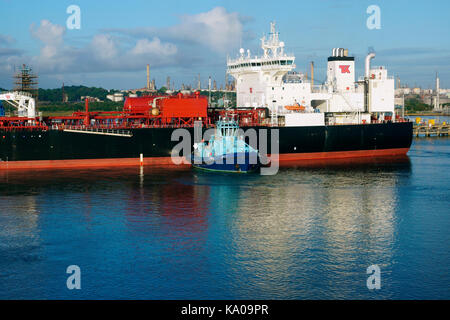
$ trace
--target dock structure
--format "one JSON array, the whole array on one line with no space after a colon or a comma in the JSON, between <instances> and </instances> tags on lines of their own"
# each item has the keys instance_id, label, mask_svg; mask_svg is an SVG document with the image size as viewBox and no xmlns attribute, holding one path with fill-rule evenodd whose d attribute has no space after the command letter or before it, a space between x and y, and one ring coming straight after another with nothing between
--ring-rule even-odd
<instances>
[{"instance_id":1,"label":"dock structure","mask_svg":"<svg viewBox=\"0 0 450 320\"><path fill-rule=\"evenodd\" d=\"M413 128L413 136L418 137L423 136L427 137L434 136L440 137L438 136L448 136L450 132L450 126L449 124L444 122L445 123L435 124L430 124L432 123L424 124L415 124Z\"/></svg>"}]
</instances>

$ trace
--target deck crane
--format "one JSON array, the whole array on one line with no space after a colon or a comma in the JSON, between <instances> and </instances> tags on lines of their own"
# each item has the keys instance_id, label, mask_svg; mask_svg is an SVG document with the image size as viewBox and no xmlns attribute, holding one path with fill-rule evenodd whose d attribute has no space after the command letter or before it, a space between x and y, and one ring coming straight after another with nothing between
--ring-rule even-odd
<instances>
[{"instance_id":1,"label":"deck crane","mask_svg":"<svg viewBox=\"0 0 450 320\"><path fill-rule=\"evenodd\" d=\"M18 109L18 117L36 118L36 111L35 100L30 93L18 91L14 91L12 92L6 92L0 94L0 100L4 100L10 104L14 107Z\"/></svg>"}]
</instances>

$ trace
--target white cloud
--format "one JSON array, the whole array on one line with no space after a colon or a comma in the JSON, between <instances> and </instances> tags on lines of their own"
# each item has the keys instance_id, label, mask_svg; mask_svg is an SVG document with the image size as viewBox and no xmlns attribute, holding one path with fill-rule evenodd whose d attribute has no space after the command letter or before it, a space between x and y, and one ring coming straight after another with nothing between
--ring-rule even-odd
<instances>
[{"instance_id":1,"label":"white cloud","mask_svg":"<svg viewBox=\"0 0 450 320\"><path fill-rule=\"evenodd\" d=\"M4 48L0 47L0 56L8 56L17 55L21 54L22 51L18 49L10 48Z\"/></svg>"},{"instance_id":2,"label":"white cloud","mask_svg":"<svg viewBox=\"0 0 450 320\"><path fill-rule=\"evenodd\" d=\"M228 12L224 7L216 7L209 11L192 15L184 15L180 16L180 22L174 26L162 28L149 27L145 27L126 29L105 29L104 32L113 33L117 33L130 36L137 38L150 37L155 37L176 43L178 45L187 45L196 46L201 45L212 50L216 53L223 54L232 52L240 43L242 37L248 37L248 33L244 31L244 23L250 20L248 17L244 17L235 12Z\"/></svg>"},{"instance_id":3,"label":"white cloud","mask_svg":"<svg viewBox=\"0 0 450 320\"><path fill-rule=\"evenodd\" d=\"M93 38L90 46L96 58L103 61L109 61L117 57L118 53L118 49L116 44L111 36L103 34L99 34Z\"/></svg>"},{"instance_id":4,"label":"white cloud","mask_svg":"<svg viewBox=\"0 0 450 320\"><path fill-rule=\"evenodd\" d=\"M150 62L155 67L173 62L178 49L174 44L162 42L159 38L154 37L151 41L145 38L135 41L131 48L127 49L113 36L109 34L98 34L94 36L88 44L77 47L71 46L66 43L64 36L66 31L65 27L53 23L47 20L42 20L37 28L33 24L30 30L32 35L42 43L39 55L31 58L31 63L37 66L38 72L42 74L55 73L85 73L119 71L131 71L139 69L144 65Z\"/></svg>"},{"instance_id":5,"label":"white cloud","mask_svg":"<svg viewBox=\"0 0 450 320\"><path fill-rule=\"evenodd\" d=\"M4 35L0 34L0 45L9 45L15 42L15 39L10 36L6 35Z\"/></svg>"},{"instance_id":6,"label":"white cloud","mask_svg":"<svg viewBox=\"0 0 450 320\"><path fill-rule=\"evenodd\" d=\"M181 23L168 29L168 32L175 38L187 40L205 45L217 52L226 53L240 41L243 35L243 26L239 14L234 12L228 13L226 9L221 7L217 7L209 11L193 15L185 15L181 17Z\"/></svg>"},{"instance_id":7,"label":"white cloud","mask_svg":"<svg viewBox=\"0 0 450 320\"><path fill-rule=\"evenodd\" d=\"M31 25L31 34L35 37L40 40L45 44L54 46L59 45L63 42L63 37L65 33L66 29L64 26L57 25L52 23L48 20L42 20L39 27L36 29L34 24Z\"/></svg>"},{"instance_id":8,"label":"white cloud","mask_svg":"<svg viewBox=\"0 0 450 320\"><path fill-rule=\"evenodd\" d=\"M150 41L147 39L142 39L138 40L135 47L131 50L131 54L139 55L146 54L169 55L173 55L177 53L177 47L170 43L163 44L159 38L155 37Z\"/></svg>"},{"instance_id":9,"label":"white cloud","mask_svg":"<svg viewBox=\"0 0 450 320\"><path fill-rule=\"evenodd\" d=\"M30 64L41 77L54 77L58 75L90 74L122 72L142 70L148 62L154 70L161 68L184 68L196 66L200 68L205 67L225 68L224 54L234 52L245 34L242 27L247 19L234 12L229 12L220 6L209 11L197 14L180 16L179 22L173 26L161 28L149 27L126 29L114 29L104 30L90 38L77 43L71 38L66 38L68 33L65 26L56 24L46 19L30 26L30 32L33 38L40 42L40 52L36 55L27 55L21 50L9 48L0 48L0 71L12 70L14 66L24 63ZM11 37L0 35L0 46L9 45L15 41Z\"/></svg>"},{"instance_id":10,"label":"white cloud","mask_svg":"<svg viewBox=\"0 0 450 320\"><path fill-rule=\"evenodd\" d=\"M0 34L0 87L10 87L12 82L11 77L14 70L14 66L19 65L23 63L22 58L23 54L23 50L15 48L10 47L11 44L15 43L15 39L7 35Z\"/></svg>"}]
</instances>

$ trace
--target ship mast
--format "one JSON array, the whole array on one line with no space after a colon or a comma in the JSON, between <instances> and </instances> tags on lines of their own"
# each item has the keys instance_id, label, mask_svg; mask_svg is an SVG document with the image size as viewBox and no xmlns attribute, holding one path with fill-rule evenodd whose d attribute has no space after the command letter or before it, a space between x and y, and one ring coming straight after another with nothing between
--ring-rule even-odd
<instances>
[{"instance_id":1,"label":"ship mast","mask_svg":"<svg viewBox=\"0 0 450 320\"><path fill-rule=\"evenodd\" d=\"M280 42L279 39L279 32L276 31L275 26L275 22L271 22L270 25L270 37L266 42L265 36L262 37L261 40L262 43L261 46L264 52L264 56L265 58L269 57L269 51L272 55L272 57L276 57L279 55L283 55L284 46L284 42ZM280 49L280 52L277 51Z\"/></svg>"}]
</instances>

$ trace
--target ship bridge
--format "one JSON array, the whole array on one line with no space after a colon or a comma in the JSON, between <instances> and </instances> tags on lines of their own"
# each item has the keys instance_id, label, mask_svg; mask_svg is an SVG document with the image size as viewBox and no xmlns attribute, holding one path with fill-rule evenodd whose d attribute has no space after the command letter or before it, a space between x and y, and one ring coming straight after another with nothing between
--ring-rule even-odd
<instances>
[{"instance_id":1,"label":"ship bridge","mask_svg":"<svg viewBox=\"0 0 450 320\"><path fill-rule=\"evenodd\" d=\"M242 57L238 59L234 60L228 60L228 68L227 70L229 74L236 72L251 71L255 72L264 71L278 70L280 69L286 72L290 71L295 67L294 63L295 57L289 57L287 56L276 59L270 58L260 58L256 57L252 58L248 57L246 58Z\"/></svg>"},{"instance_id":2,"label":"ship bridge","mask_svg":"<svg viewBox=\"0 0 450 320\"><path fill-rule=\"evenodd\" d=\"M285 43L279 40L279 34L275 29L275 23L271 23L271 30L269 39L266 40L265 35L261 39L261 47L263 50L263 56L256 56L252 57L249 48L247 51L247 55L245 55L245 51L242 47L240 50L240 56L236 59L228 59L227 64L227 69L228 73L234 75L243 72L259 72L264 71L269 72L274 71L284 73L288 72L295 68L295 56L286 54L284 50Z\"/></svg>"},{"instance_id":3,"label":"ship bridge","mask_svg":"<svg viewBox=\"0 0 450 320\"><path fill-rule=\"evenodd\" d=\"M271 23L271 28L268 40L264 35L261 39L261 48L264 53L260 56L252 56L250 50L245 51L242 47L240 50L240 55L235 59L227 59L227 73L234 77L236 81L237 105L241 107L255 107L266 106L273 102L272 92L268 92L268 88L280 87L283 83L283 77L289 72L295 69L295 56L284 52L285 44L279 38L279 34L275 28L275 23Z\"/></svg>"}]
</instances>

